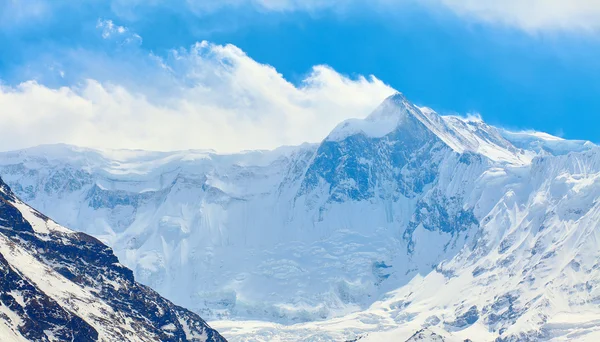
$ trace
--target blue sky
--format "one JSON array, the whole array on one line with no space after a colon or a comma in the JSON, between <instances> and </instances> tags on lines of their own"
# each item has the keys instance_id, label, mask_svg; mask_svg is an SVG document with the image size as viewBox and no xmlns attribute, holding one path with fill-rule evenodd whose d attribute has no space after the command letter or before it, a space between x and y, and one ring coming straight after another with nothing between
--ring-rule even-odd
<instances>
[{"instance_id":1,"label":"blue sky","mask_svg":"<svg viewBox=\"0 0 600 342\"><path fill-rule=\"evenodd\" d=\"M0 81L5 87L0 97L5 125L16 125L15 133L0 143L0 149L18 148L41 143L64 142L90 146L163 149L204 148L231 151L247 148L266 148L321 139L341 119L364 116L393 89L403 92L413 102L433 108L444 114L480 113L486 122L513 129L534 129L569 138L600 142L600 31L598 27L600 6L581 0L568 7L559 1L526 0L536 15L527 14L511 0L505 6L483 0L487 8L468 0L393 1L231 0L220 2L196 0L181 1L93 0L79 2L31 0L26 7L14 0L0 0ZM194 123L198 137L180 139L178 132ZM147 134L136 132L140 121L145 122ZM169 121L169 132L153 131ZM94 139L85 129L104 131ZM108 145L102 140L109 132L115 136ZM27 132L39 132L36 138L24 138ZM51 122L57 133L44 133ZM325 71L313 69L320 64L328 66ZM58 125L62 119L75 124Z\"/></svg>"}]
</instances>

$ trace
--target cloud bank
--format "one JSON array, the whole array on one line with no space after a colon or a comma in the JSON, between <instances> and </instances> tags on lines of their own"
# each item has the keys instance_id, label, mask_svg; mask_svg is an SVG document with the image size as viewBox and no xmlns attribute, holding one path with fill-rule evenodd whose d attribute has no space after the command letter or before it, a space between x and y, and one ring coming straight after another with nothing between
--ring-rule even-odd
<instances>
[{"instance_id":1,"label":"cloud bank","mask_svg":"<svg viewBox=\"0 0 600 342\"><path fill-rule=\"evenodd\" d=\"M163 80L172 84L168 92L161 96L144 92L153 85L146 84L134 89L117 84L89 79L80 85L53 89L32 81L24 82L17 86L0 88L0 126L6 128L0 140L0 150L8 150L43 144L60 142L84 146L108 148L136 148L154 150L171 150L197 148L211 148L221 152L232 152L247 149L270 149L282 145L299 144L305 141L318 142L338 123L347 118L365 116L394 90L373 76L352 78L344 76L326 66L315 66L299 86L288 82L273 67L256 62L235 46L200 42L189 48L173 51L168 59L154 58L156 67L154 81Z\"/></svg>"}]
</instances>

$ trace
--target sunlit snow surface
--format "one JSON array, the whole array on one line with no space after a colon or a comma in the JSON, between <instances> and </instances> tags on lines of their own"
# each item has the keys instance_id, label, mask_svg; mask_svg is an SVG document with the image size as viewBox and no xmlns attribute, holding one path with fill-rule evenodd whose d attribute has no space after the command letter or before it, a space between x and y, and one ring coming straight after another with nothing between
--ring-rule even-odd
<instances>
[{"instance_id":1,"label":"sunlit snow surface","mask_svg":"<svg viewBox=\"0 0 600 342\"><path fill-rule=\"evenodd\" d=\"M512 132L492 127L475 118L441 117L430 109L413 106L401 94L391 97L367 119L342 122L322 143L221 156L210 151L155 152L133 151L99 151L68 146L47 146L0 154L0 174L24 200L62 224L94 235L113 247L122 263L134 270L136 278L175 302L214 320L213 325L232 341L329 341L334 340L403 341L421 336L438 336L446 341L489 341L499 338L509 341L594 339L600 317L598 225L600 218L600 151L592 143L565 140L537 132Z\"/></svg>"}]
</instances>

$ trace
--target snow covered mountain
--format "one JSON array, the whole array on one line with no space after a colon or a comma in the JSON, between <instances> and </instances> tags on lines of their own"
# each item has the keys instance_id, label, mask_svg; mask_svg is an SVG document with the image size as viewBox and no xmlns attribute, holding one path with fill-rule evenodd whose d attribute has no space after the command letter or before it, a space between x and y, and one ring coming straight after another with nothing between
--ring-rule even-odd
<instances>
[{"instance_id":1,"label":"snow covered mountain","mask_svg":"<svg viewBox=\"0 0 600 342\"><path fill-rule=\"evenodd\" d=\"M26 202L61 223L93 235L113 248L120 260L134 271L136 278L176 303L212 319L221 319L213 324L229 339L254 341L345 340L399 341L430 336L443 340L506 341L592 339L600 314L597 266L600 262L597 240L600 209L600 149L589 142L569 141L538 132L511 132L487 125L479 119L437 115L432 109L416 107L399 93L389 98L366 119L344 121L321 143L223 156L209 151L154 152L134 151L101 151L61 145L47 146L0 154L0 174Z\"/></svg>"},{"instance_id":2,"label":"snow covered mountain","mask_svg":"<svg viewBox=\"0 0 600 342\"><path fill-rule=\"evenodd\" d=\"M194 341L226 341L197 315L166 300L150 289L135 282L131 271L120 264L110 249L91 236L66 229L19 201L0 178L0 340L5 341Z\"/></svg>"}]
</instances>

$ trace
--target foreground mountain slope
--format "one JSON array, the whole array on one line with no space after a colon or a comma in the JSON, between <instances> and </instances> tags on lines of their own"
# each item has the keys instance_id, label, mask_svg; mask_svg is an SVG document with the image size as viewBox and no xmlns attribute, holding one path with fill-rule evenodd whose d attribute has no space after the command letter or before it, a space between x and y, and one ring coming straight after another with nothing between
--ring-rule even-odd
<instances>
[{"instance_id":1,"label":"foreground mountain slope","mask_svg":"<svg viewBox=\"0 0 600 342\"><path fill-rule=\"evenodd\" d=\"M213 324L234 340L282 341L315 340L344 340L403 341L415 336L438 336L444 340L507 341L564 340L594 336L597 313L596 264L600 257L597 246L600 149L589 142L569 141L536 132L511 132L486 125L480 118L441 117L430 109L417 107L399 94L389 98L365 120L350 120L340 124L322 143L226 156L204 151L163 153L136 151L99 151L66 146L48 146L0 154L0 172L29 203L48 212L62 222L92 234L111 245L123 262L134 270L136 277L168 298L212 319L224 319Z\"/></svg>"},{"instance_id":2,"label":"foreground mountain slope","mask_svg":"<svg viewBox=\"0 0 600 342\"><path fill-rule=\"evenodd\" d=\"M159 341L226 341L195 314L172 304L150 289L135 282L131 271L120 264L110 249L91 236L66 229L21 202L0 179L0 334L2 341Z\"/></svg>"}]
</instances>

